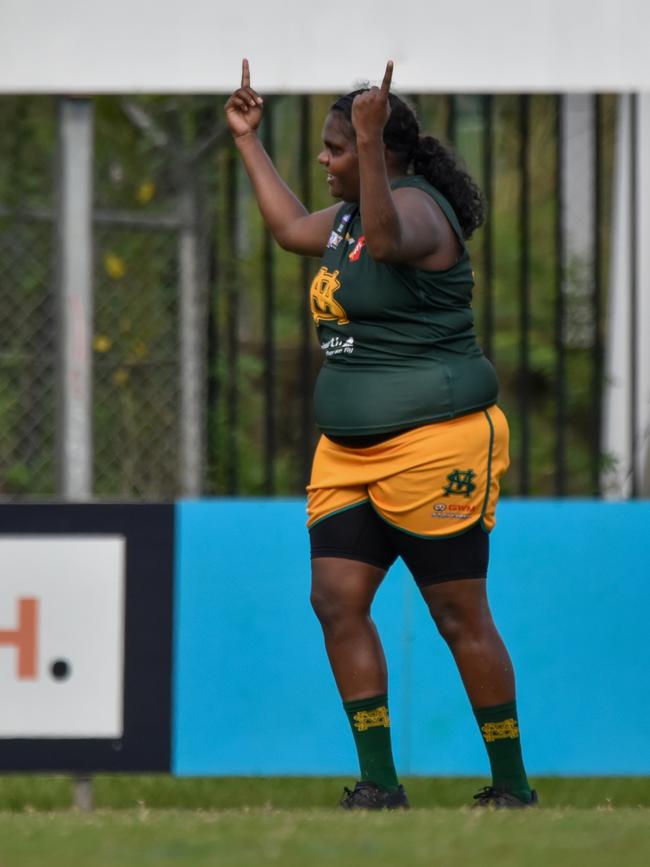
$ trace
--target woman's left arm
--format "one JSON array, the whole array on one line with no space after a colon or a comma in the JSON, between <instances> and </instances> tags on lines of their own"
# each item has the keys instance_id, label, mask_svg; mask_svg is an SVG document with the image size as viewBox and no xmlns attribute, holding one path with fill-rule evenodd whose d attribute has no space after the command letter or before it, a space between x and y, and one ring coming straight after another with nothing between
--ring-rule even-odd
<instances>
[{"instance_id":1,"label":"woman's left arm","mask_svg":"<svg viewBox=\"0 0 650 867\"><path fill-rule=\"evenodd\" d=\"M367 250L371 257L377 261L395 263L417 260L437 252L446 234L439 209L431 197L417 188L402 188L392 192L386 165L386 150L383 140L383 130L390 113L388 97L394 64L389 60L381 87L374 87L356 97L352 106L352 123L355 130L360 178L360 206Z\"/></svg>"}]
</instances>

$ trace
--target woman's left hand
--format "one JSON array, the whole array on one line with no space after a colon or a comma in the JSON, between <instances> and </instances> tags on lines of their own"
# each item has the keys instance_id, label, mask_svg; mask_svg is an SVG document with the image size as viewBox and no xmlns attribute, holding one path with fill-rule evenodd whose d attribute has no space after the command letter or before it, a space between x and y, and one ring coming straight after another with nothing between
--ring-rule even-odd
<instances>
[{"instance_id":1,"label":"woman's left hand","mask_svg":"<svg viewBox=\"0 0 650 867\"><path fill-rule=\"evenodd\" d=\"M390 106L388 98L393 70L393 61L388 61L381 87L373 87L357 96L353 101L351 115L352 124L358 139L364 137L370 138L375 137L381 138L381 135L390 115Z\"/></svg>"}]
</instances>

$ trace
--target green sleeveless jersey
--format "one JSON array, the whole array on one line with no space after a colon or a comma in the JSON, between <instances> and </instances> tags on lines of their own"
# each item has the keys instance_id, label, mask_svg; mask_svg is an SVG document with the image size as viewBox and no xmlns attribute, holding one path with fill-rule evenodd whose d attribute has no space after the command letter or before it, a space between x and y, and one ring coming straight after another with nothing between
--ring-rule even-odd
<instances>
[{"instance_id":1,"label":"green sleeveless jersey","mask_svg":"<svg viewBox=\"0 0 650 867\"><path fill-rule=\"evenodd\" d=\"M495 371L476 343L471 306L474 281L469 257L456 216L448 201L421 176L406 176L391 183L391 188L416 187L432 196L446 215L462 246L462 256L452 267L441 271L429 271L402 264L377 263L367 253L358 203L344 204L338 211L327 247L310 289L310 306L325 359L317 380L314 399L316 424L325 434L349 436L389 432L462 415L496 403L498 387Z\"/></svg>"}]
</instances>

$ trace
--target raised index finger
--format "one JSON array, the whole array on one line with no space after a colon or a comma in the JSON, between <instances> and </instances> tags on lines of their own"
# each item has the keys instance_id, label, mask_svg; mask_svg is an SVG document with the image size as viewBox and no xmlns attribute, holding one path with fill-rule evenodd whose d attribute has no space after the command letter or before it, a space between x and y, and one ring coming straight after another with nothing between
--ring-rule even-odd
<instances>
[{"instance_id":1,"label":"raised index finger","mask_svg":"<svg viewBox=\"0 0 650 867\"><path fill-rule=\"evenodd\" d=\"M392 78L394 63L389 60L387 64L384 76L380 90L381 90L381 93L387 96L389 92Z\"/></svg>"},{"instance_id":2,"label":"raised index finger","mask_svg":"<svg viewBox=\"0 0 650 867\"><path fill-rule=\"evenodd\" d=\"M250 86L250 74L249 63L248 59L244 58L242 62L242 68L241 87L246 88Z\"/></svg>"}]
</instances>

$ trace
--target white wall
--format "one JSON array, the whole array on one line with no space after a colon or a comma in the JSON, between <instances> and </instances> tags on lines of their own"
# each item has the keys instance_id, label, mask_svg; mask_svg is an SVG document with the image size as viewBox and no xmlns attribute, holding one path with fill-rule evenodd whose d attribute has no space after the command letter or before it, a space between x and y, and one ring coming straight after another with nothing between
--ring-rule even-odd
<instances>
[{"instance_id":1,"label":"white wall","mask_svg":"<svg viewBox=\"0 0 650 867\"><path fill-rule=\"evenodd\" d=\"M229 92L238 82L241 56L250 57L255 84L264 92L331 92L349 89L359 78L380 78L388 57L396 62L395 86L402 91L618 91L650 89L650 63L646 62L650 17L648 0L468 0L462 2L426 0L360 0L345 3L286 0L281 3L257 0L240 3L209 0L0 0L0 92L94 93L99 92Z\"/></svg>"}]
</instances>

